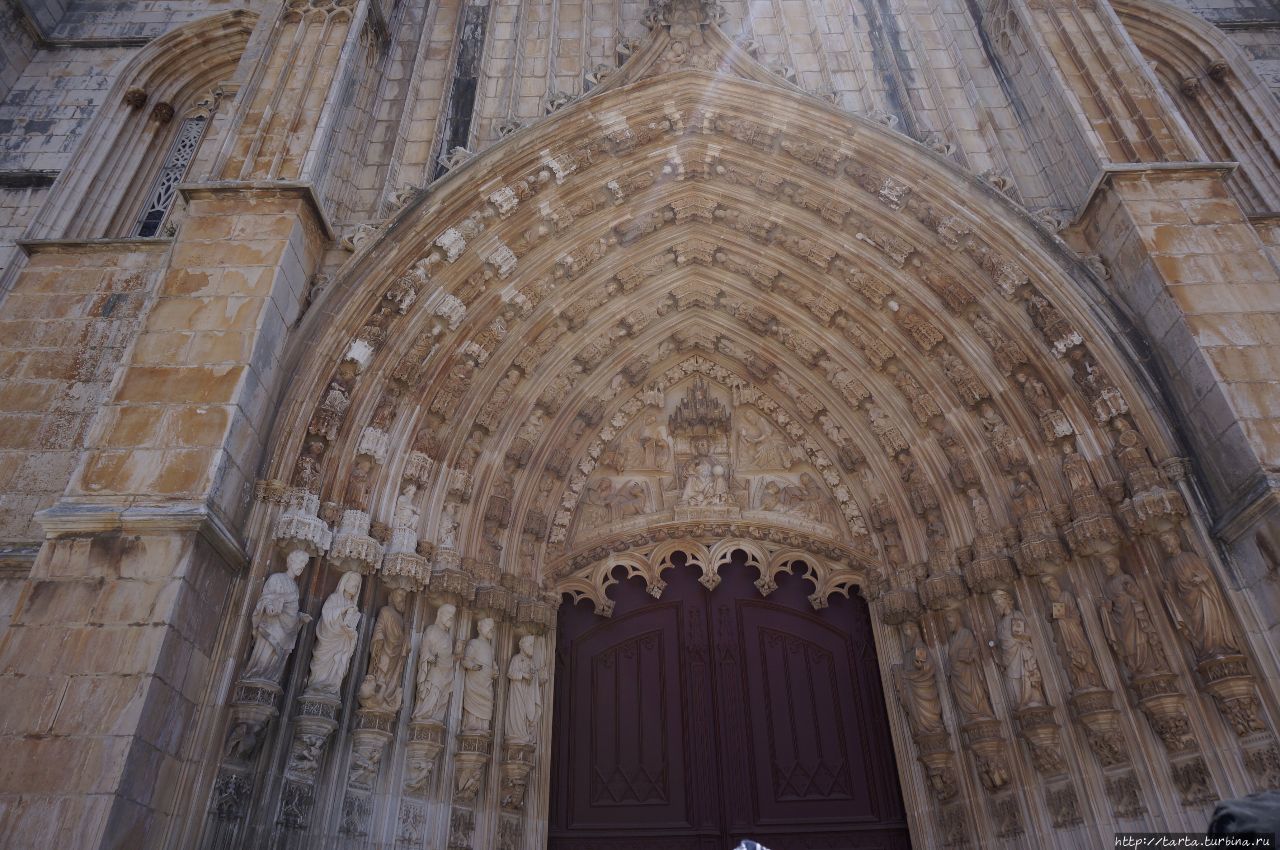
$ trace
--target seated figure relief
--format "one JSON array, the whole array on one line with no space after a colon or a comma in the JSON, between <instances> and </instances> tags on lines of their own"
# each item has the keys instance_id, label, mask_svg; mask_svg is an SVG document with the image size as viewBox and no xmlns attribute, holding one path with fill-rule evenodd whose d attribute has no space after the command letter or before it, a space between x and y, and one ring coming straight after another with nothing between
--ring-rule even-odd
<instances>
[{"instance_id":1,"label":"seated figure relief","mask_svg":"<svg viewBox=\"0 0 1280 850\"><path fill-rule=\"evenodd\" d=\"M683 392L667 389L660 397L646 398L644 408L602 449L594 474L583 489L577 511L575 536L584 539L602 535L633 518L673 511L723 512L760 511L804 525L840 526L842 514L807 453L817 445L794 423L785 429L752 403L731 404L710 384L697 380Z\"/></svg>"}]
</instances>

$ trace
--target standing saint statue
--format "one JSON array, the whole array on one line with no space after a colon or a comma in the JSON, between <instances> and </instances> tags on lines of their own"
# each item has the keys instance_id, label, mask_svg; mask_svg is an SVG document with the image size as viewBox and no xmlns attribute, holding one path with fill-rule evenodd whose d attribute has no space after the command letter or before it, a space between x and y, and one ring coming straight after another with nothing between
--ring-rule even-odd
<instances>
[{"instance_id":1,"label":"standing saint statue","mask_svg":"<svg viewBox=\"0 0 1280 850\"><path fill-rule=\"evenodd\" d=\"M513 744L534 744L542 708L542 686L547 682L547 675L535 656L537 640L533 635L524 635L519 642L519 652L513 656L508 669L509 685L506 714L506 741Z\"/></svg>"},{"instance_id":2,"label":"standing saint statue","mask_svg":"<svg viewBox=\"0 0 1280 850\"><path fill-rule=\"evenodd\" d=\"M1141 592L1132 578L1121 570L1119 560L1115 555L1102 555L1101 559L1106 577L1104 588L1104 598L1100 604L1100 613L1104 634L1132 678L1168 672L1168 663L1153 622L1142 598Z\"/></svg>"},{"instance_id":3,"label":"standing saint statue","mask_svg":"<svg viewBox=\"0 0 1280 850\"><path fill-rule=\"evenodd\" d=\"M403 616L406 602L406 592L399 588L391 592L389 604L382 607L378 614L370 644L368 669L358 691L358 697L361 708L368 711L397 712L402 702L402 674L410 646Z\"/></svg>"},{"instance_id":4,"label":"standing saint statue","mask_svg":"<svg viewBox=\"0 0 1280 850\"><path fill-rule=\"evenodd\" d=\"M1102 687L1102 679L1084 629L1081 613L1074 595L1062 587L1058 578L1050 573L1040 577L1049 602L1050 614L1057 641L1057 648L1066 673L1074 690L1078 692Z\"/></svg>"},{"instance_id":5,"label":"standing saint statue","mask_svg":"<svg viewBox=\"0 0 1280 850\"><path fill-rule=\"evenodd\" d=\"M997 638L998 658L1005 675L1009 696L1015 710L1019 710L1046 705L1042 676L1031 638L1029 624L1024 614L1015 607L1013 597L1006 590L998 589L992 592L992 599L1001 616L997 626Z\"/></svg>"},{"instance_id":6,"label":"standing saint statue","mask_svg":"<svg viewBox=\"0 0 1280 850\"><path fill-rule=\"evenodd\" d=\"M914 622L905 622L902 627L904 649L902 663L893 666L893 675L896 691L907 712L912 731L917 736L940 734L946 732L941 711L941 701L937 684L935 664L927 646L920 635L919 627Z\"/></svg>"},{"instance_id":7,"label":"standing saint statue","mask_svg":"<svg viewBox=\"0 0 1280 850\"><path fill-rule=\"evenodd\" d=\"M340 580L337 587L324 603L316 633L316 643L311 657L309 675L305 693L310 695L338 696L358 640L358 627L361 617L358 604L362 576L356 572L345 572Z\"/></svg>"},{"instance_id":8,"label":"standing saint statue","mask_svg":"<svg viewBox=\"0 0 1280 850\"><path fill-rule=\"evenodd\" d=\"M1203 559L1193 552L1183 551L1178 531L1168 531L1159 535L1159 541L1168 558L1166 565L1169 582L1170 599L1178 615L1178 628L1192 644L1197 661L1240 653L1240 642L1232 626L1232 617L1216 581Z\"/></svg>"},{"instance_id":9,"label":"standing saint statue","mask_svg":"<svg viewBox=\"0 0 1280 850\"><path fill-rule=\"evenodd\" d=\"M477 625L478 636L468 641L462 663L464 671L463 714L462 732L467 733L489 733L494 710L494 684L498 674L492 642L495 624L492 618L484 618Z\"/></svg>"},{"instance_id":10,"label":"standing saint statue","mask_svg":"<svg viewBox=\"0 0 1280 850\"><path fill-rule=\"evenodd\" d=\"M454 667L456 659L453 643L452 632L456 609L452 604L444 604L438 609L435 622L426 629L421 644L416 678L417 702L412 715L413 722L439 723L443 726L454 684Z\"/></svg>"},{"instance_id":11,"label":"standing saint statue","mask_svg":"<svg viewBox=\"0 0 1280 850\"><path fill-rule=\"evenodd\" d=\"M992 719L994 715L982 668L982 660L979 645L973 633L965 624L958 609L948 609L944 616L949 635L948 648L948 678L963 723Z\"/></svg>"},{"instance_id":12,"label":"standing saint statue","mask_svg":"<svg viewBox=\"0 0 1280 850\"><path fill-rule=\"evenodd\" d=\"M297 583L310 557L305 550L295 549L287 554L285 571L271 574L266 580L251 616L254 644L242 675L243 679L279 684L283 677L284 667L295 645L298 632L312 617L299 611L299 589Z\"/></svg>"}]
</instances>

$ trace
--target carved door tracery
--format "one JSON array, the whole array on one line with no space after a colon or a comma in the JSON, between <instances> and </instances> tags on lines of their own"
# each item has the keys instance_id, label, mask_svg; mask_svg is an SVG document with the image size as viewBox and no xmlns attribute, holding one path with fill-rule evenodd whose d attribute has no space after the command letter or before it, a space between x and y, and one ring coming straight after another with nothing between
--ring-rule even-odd
<instances>
[{"instance_id":1,"label":"carved door tracery","mask_svg":"<svg viewBox=\"0 0 1280 850\"><path fill-rule=\"evenodd\" d=\"M550 850L616 850L642 846L651 850L724 848L747 836L774 848L905 847L909 845L866 606L862 599L833 599L830 607L815 613L808 600L809 584L799 575L783 576L767 600L756 591L754 570L737 560L721 570L722 582L711 592L698 582L698 570L681 565L663 574L668 583L660 601L651 597L640 580L619 583L611 620L566 604L561 610L555 709Z\"/></svg>"}]
</instances>

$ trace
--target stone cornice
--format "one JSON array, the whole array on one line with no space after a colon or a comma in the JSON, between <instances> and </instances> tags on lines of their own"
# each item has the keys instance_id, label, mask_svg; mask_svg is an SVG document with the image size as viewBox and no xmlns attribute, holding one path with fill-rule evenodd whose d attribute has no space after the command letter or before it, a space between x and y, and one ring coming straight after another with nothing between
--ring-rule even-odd
<instances>
[{"instance_id":1,"label":"stone cornice","mask_svg":"<svg viewBox=\"0 0 1280 850\"><path fill-rule=\"evenodd\" d=\"M1115 163L1106 165L1099 171L1086 195L1086 199L1072 217L1068 227L1076 226L1085 220L1091 208L1115 178L1124 176L1161 174L1169 176L1202 173L1217 173L1225 176L1234 172L1240 164L1233 161L1207 161L1205 162L1171 162Z\"/></svg>"},{"instance_id":2,"label":"stone cornice","mask_svg":"<svg viewBox=\"0 0 1280 850\"><path fill-rule=\"evenodd\" d=\"M23 0L11 0L11 6L16 12L21 24L27 31L35 45L39 49L70 48L135 48L144 46L154 40L153 36L93 37L86 38L58 37L46 33Z\"/></svg>"},{"instance_id":3,"label":"stone cornice","mask_svg":"<svg viewBox=\"0 0 1280 850\"><path fill-rule=\"evenodd\" d=\"M154 536L167 533L196 534L210 544L231 567L241 570L248 562L248 555L242 542L223 520L205 504L196 502L176 502L164 505L136 505L128 506L73 503L64 501L34 515L49 539L90 536L113 532Z\"/></svg>"},{"instance_id":4,"label":"stone cornice","mask_svg":"<svg viewBox=\"0 0 1280 850\"><path fill-rule=\"evenodd\" d=\"M1280 513L1280 477L1259 475L1251 486L1246 490L1223 511L1211 530L1228 545L1232 545L1242 536L1268 515Z\"/></svg>"},{"instance_id":5,"label":"stone cornice","mask_svg":"<svg viewBox=\"0 0 1280 850\"><path fill-rule=\"evenodd\" d=\"M29 256L41 253L75 253L114 252L122 250L162 253L167 250L173 241L171 237L125 237L119 238L69 239L34 239L18 240L17 245Z\"/></svg>"},{"instance_id":6,"label":"stone cornice","mask_svg":"<svg viewBox=\"0 0 1280 850\"><path fill-rule=\"evenodd\" d=\"M46 188L53 184L60 172L56 170L26 169L0 170L0 189L13 189Z\"/></svg>"},{"instance_id":7,"label":"stone cornice","mask_svg":"<svg viewBox=\"0 0 1280 850\"><path fill-rule=\"evenodd\" d=\"M323 208L312 184L307 182L271 181L212 181L208 182L180 184L178 190L186 200L207 198L237 196L248 197L289 197L302 200L314 217L317 225L329 240L337 239L336 233Z\"/></svg>"}]
</instances>

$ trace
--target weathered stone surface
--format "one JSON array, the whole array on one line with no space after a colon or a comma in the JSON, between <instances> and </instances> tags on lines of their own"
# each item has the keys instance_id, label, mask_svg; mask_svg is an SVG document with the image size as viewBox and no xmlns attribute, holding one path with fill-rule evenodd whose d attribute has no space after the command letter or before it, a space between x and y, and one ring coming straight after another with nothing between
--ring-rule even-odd
<instances>
[{"instance_id":1,"label":"weathered stone surface","mask_svg":"<svg viewBox=\"0 0 1280 850\"><path fill-rule=\"evenodd\" d=\"M726 559L744 552L764 596L802 572L813 608L861 594L882 617L872 643L882 669L915 658L914 699L886 700L907 820L920 846L984 845L1015 834L1037 845L1074 849L1096 838L1091 816L1175 826L1212 799L1280 783L1273 645L1280 630L1280 265L1280 114L1275 12L1244 1L1021 3L961 15L940 4L628 2L471 4L322 0L266 7L54 1L0 8L0 753L0 845L234 848L286 829L294 839L523 850L544 846L549 812L551 633L562 594L609 616L617 566L659 598L677 552L713 592ZM347 569L363 573L355 664L338 680L371 686L325 700L298 700L316 641L314 619L273 656L265 579L282 565L292 547L300 609L314 618ZM425 722L408 671L465 669L470 700L441 686ZM427 667L416 657L430 609L447 603L459 626L435 635ZM273 659L270 681L242 677L254 642ZM958 688L924 680L935 669L963 671ZM481 622L487 662L465 648Z\"/></svg>"}]
</instances>

